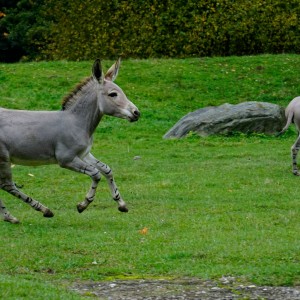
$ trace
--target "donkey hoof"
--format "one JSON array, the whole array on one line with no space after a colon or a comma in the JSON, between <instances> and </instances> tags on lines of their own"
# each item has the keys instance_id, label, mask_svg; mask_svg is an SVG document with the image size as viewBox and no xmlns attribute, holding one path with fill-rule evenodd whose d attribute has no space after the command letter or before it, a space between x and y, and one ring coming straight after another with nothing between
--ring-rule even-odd
<instances>
[{"instance_id":1,"label":"donkey hoof","mask_svg":"<svg viewBox=\"0 0 300 300\"><path fill-rule=\"evenodd\" d=\"M11 217L6 217L5 216L4 221L14 224L19 224L20 223L18 219L14 217L10 216Z\"/></svg>"},{"instance_id":2,"label":"donkey hoof","mask_svg":"<svg viewBox=\"0 0 300 300\"><path fill-rule=\"evenodd\" d=\"M119 206L118 209L120 212L128 212L128 210L126 206Z\"/></svg>"},{"instance_id":3,"label":"donkey hoof","mask_svg":"<svg viewBox=\"0 0 300 300\"><path fill-rule=\"evenodd\" d=\"M84 205L78 204L77 206L77 210L80 214L81 213L84 211L86 207L82 206Z\"/></svg>"},{"instance_id":4,"label":"donkey hoof","mask_svg":"<svg viewBox=\"0 0 300 300\"><path fill-rule=\"evenodd\" d=\"M53 212L49 209L46 209L46 210L43 215L44 217L49 218L53 217L54 216Z\"/></svg>"}]
</instances>

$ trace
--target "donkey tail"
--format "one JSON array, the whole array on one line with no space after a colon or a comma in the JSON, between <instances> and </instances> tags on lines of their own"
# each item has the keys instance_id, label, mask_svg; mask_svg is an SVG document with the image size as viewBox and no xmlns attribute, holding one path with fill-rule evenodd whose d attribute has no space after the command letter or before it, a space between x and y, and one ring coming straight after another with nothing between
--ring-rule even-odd
<instances>
[{"instance_id":1,"label":"donkey tail","mask_svg":"<svg viewBox=\"0 0 300 300\"><path fill-rule=\"evenodd\" d=\"M277 137L283 134L288 128L293 121L294 113L293 111L290 111L288 115L287 122L283 129L278 133L275 136Z\"/></svg>"}]
</instances>

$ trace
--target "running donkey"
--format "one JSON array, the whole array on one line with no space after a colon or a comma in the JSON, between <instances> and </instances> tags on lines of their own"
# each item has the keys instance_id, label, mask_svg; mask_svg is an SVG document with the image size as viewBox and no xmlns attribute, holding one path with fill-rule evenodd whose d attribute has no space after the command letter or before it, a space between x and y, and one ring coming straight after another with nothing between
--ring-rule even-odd
<instances>
[{"instance_id":1,"label":"running donkey","mask_svg":"<svg viewBox=\"0 0 300 300\"><path fill-rule=\"evenodd\" d=\"M294 175L300 176L297 165L297 155L300 148L300 96L295 98L290 102L285 111L285 115L287 119L287 122L285 126L282 130L277 136L278 136L284 133L288 128L292 122L294 123L298 132L298 136L296 140L296 141L291 148L292 162L292 171Z\"/></svg>"},{"instance_id":2,"label":"running donkey","mask_svg":"<svg viewBox=\"0 0 300 300\"><path fill-rule=\"evenodd\" d=\"M97 160L90 152L93 140L93 134L103 115L108 115L125 119L132 122L139 119L140 113L137 107L128 100L122 89L113 82L117 76L120 65L120 58L107 72L105 76L102 71L100 60L95 61L92 68L92 76L88 78L77 86L69 95L64 98L61 111L36 111L14 110L0 108L0 188L27 203L36 210L42 212L44 217L53 217L52 211L41 203L20 192L12 180L11 163L30 166L48 164L58 164L62 167L88 175L92 180L91 186L84 200L77 205L78 212L83 212L94 199L97 186L100 180L101 174L106 177L114 200L118 202L118 209L122 212L128 211L115 183L111 169L105 164ZM3 201L0 200L0 213L5 221L16 223L20 222L5 208Z\"/></svg>"}]
</instances>

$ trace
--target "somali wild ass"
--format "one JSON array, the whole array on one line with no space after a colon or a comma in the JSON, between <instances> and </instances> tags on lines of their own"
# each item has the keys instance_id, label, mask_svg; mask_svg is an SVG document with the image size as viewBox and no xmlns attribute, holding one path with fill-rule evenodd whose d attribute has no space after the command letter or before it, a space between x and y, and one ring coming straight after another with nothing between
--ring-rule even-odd
<instances>
[{"instance_id":1,"label":"somali wild ass","mask_svg":"<svg viewBox=\"0 0 300 300\"><path fill-rule=\"evenodd\" d=\"M77 86L69 95L64 98L61 111L35 111L15 110L0 108L0 188L27 203L36 210L42 212L45 217L53 217L52 211L41 203L35 200L18 190L12 179L11 164L30 165L57 164L61 167L88 175L92 180L91 186L84 200L77 205L78 212L83 212L94 199L97 186L100 180L101 174L106 177L114 200L118 202L118 209L123 212L128 211L115 183L111 169L105 164L96 159L90 152L93 141L93 134L103 115L108 115L126 119L131 122L139 119L140 113L136 106L128 100L122 89L113 82L117 76L120 64L119 58L104 75L101 66L100 60L95 61L92 68L92 76L88 78ZM3 201L0 200L0 213L6 221L13 223L19 222L5 207Z\"/></svg>"},{"instance_id":2,"label":"somali wild ass","mask_svg":"<svg viewBox=\"0 0 300 300\"><path fill-rule=\"evenodd\" d=\"M285 126L282 130L278 135L282 134L287 130L291 123L294 123L298 132L298 136L296 140L296 141L291 148L292 164L292 171L294 175L300 176L297 165L297 155L300 148L300 97L296 97L290 102L285 111L285 115L287 119L287 122Z\"/></svg>"}]
</instances>

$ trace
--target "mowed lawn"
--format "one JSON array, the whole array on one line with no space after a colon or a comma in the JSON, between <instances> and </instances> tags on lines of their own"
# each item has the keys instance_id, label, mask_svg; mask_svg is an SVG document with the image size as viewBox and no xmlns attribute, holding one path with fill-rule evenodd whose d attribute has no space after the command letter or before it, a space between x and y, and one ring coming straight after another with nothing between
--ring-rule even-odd
<instances>
[{"instance_id":1,"label":"mowed lawn","mask_svg":"<svg viewBox=\"0 0 300 300\"><path fill-rule=\"evenodd\" d=\"M76 204L83 200L90 185L89 177L53 166L27 167L14 165L14 182L23 186L22 191L42 202L54 212L54 218L47 219L19 200L2 191L0 195L8 208L22 223L17 225L1 222L0 297L4 299L83 299L68 289L75 281L145 278L196 277L205 279L232 276L257 284L280 285L300 285L300 178L292 175L290 149L297 135L292 127L285 135L278 138L272 136L240 134L202 138L192 133L188 137L178 140L163 140L163 135L182 117L189 112L210 105L248 101L265 101L285 106L296 96L300 95L300 55L265 55L249 57L130 60L124 60L116 82L141 111L141 119L136 123L105 116L96 132L92 154L112 167L120 191L129 208L129 213L120 213L111 197L104 177L100 184L95 201L80 215L76 209ZM12 64L0 64L0 106L8 108L39 110L59 110L62 98L83 78L90 75L93 61L85 62L39 62ZM106 70L114 61L102 61Z\"/></svg>"}]
</instances>

